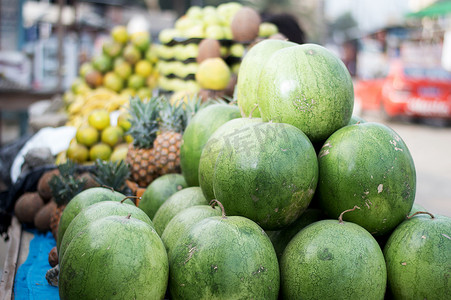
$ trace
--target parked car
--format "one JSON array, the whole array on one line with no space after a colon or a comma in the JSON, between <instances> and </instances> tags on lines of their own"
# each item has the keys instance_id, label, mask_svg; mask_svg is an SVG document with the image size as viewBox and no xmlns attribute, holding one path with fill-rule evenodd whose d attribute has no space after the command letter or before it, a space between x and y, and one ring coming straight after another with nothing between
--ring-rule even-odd
<instances>
[{"instance_id":1,"label":"parked car","mask_svg":"<svg viewBox=\"0 0 451 300\"><path fill-rule=\"evenodd\" d=\"M381 110L385 116L390 118L398 116L421 117L451 119L451 73L439 67L426 67L406 64L398 60L391 62L387 77L369 80L355 80L354 85L356 102L360 104L362 111L369 110Z\"/></svg>"}]
</instances>

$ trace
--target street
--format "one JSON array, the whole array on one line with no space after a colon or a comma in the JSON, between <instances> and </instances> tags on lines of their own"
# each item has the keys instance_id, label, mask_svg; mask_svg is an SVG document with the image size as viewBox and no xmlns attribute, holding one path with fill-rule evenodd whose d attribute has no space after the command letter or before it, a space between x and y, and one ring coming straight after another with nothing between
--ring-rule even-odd
<instances>
[{"instance_id":1,"label":"street","mask_svg":"<svg viewBox=\"0 0 451 300\"><path fill-rule=\"evenodd\" d=\"M414 161L417 175L416 196L415 202L425 208L430 212L448 216L451 217L451 125L445 126L423 123L414 123L400 120L387 122L380 118L379 114L371 112L364 112L361 116L367 121L372 121L386 124L399 134L406 144L409 149Z\"/></svg>"}]
</instances>

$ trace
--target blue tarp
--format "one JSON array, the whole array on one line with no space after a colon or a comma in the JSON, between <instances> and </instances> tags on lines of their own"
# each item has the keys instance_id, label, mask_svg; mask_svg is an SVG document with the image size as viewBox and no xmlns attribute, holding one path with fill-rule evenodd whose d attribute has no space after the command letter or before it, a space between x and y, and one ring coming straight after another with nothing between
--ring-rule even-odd
<instances>
[{"instance_id":1,"label":"blue tarp","mask_svg":"<svg viewBox=\"0 0 451 300\"><path fill-rule=\"evenodd\" d=\"M29 253L27 259L19 268L15 277L14 294L16 300L34 299L39 300L50 300L59 299L58 288L50 285L45 278L46 273L51 267L48 261L48 255L50 251L56 244L51 232L44 233L40 233L36 230L32 229L28 231L34 234L34 238L30 241L29 248Z\"/></svg>"}]
</instances>

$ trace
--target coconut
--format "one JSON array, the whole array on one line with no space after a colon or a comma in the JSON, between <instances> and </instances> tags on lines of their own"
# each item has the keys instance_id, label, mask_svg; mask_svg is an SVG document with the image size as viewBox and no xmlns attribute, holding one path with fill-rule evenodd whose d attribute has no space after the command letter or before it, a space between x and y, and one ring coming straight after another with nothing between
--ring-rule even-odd
<instances>
[{"instance_id":1,"label":"coconut","mask_svg":"<svg viewBox=\"0 0 451 300\"><path fill-rule=\"evenodd\" d=\"M41 197L44 201L44 202L48 202L52 196L52 192L49 183L53 175L59 175L59 170L57 169L53 169L43 173L38 182L37 189L37 191Z\"/></svg>"},{"instance_id":2,"label":"coconut","mask_svg":"<svg viewBox=\"0 0 451 300\"><path fill-rule=\"evenodd\" d=\"M198 55L196 58L197 63L200 63L206 59L209 58L221 57L220 46L221 48L221 46L218 40L212 39L204 39L199 43L198 50Z\"/></svg>"},{"instance_id":3,"label":"coconut","mask_svg":"<svg viewBox=\"0 0 451 300\"><path fill-rule=\"evenodd\" d=\"M52 201L50 201L42 207L36 214L34 218L34 224L37 229L43 232L50 230L50 222L51 216L53 212L56 208L56 202Z\"/></svg>"},{"instance_id":4,"label":"coconut","mask_svg":"<svg viewBox=\"0 0 451 300\"><path fill-rule=\"evenodd\" d=\"M249 7L242 7L235 15L232 20L231 25L231 29L234 40L240 42L248 42L252 41L258 37L260 22L261 24L261 18L257 11Z\"/></svg>"},{"instance_id":5,"label":"coconut","mask_svg":"<svg viewBox=\"0 0 451 300\"><path fill-rule=\"evenodd\" d=\"M44 202L37 192L28 192L20 196L17 201L14 208L14 212L18 220L22 223L33 223L36 213L44 206Z\"/></svg>"}]
</instances>

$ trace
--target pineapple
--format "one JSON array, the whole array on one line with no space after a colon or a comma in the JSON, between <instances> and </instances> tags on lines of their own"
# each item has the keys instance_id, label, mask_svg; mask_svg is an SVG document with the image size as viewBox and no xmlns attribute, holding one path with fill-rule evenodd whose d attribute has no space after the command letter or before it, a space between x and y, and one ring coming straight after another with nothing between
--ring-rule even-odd
<instances>
[{"instance_id":1,"label":"pineapple","mask_svg":"<svg viewBox=\"0 0 451 300\"><path fill-rule=\"evenodd\" d=\"M158 173L154 157L153 144L157 134L158 128L158 119L160 100L153 97L146 101L141 101L138 97L130 99L130 105L129 110L131 127L128 133L133 137L133 141L130 145L127 154L126 161L130 166L130 173L132 180L142 187L147 187L158 175Z\"/></svg>"},{"instance_id":2,"label":"pineapple","mask_svg":"<svg viewBox=\"0 0 451 300\"><path fill-rule=\"evenodd\" d=\"M153 145L154 151L155 165L157 166L158 174L162 175L170 173L180 173L180 148L182 140L182 136L185 129L191 118L202 106L201 98L189 98L186 102L180 101L167 101L166 99L162 100L159 115L159 131Z\"/></svg>"},{"instance_id":3,"label":"pineapple","mask_svg":"<svg viewBox=\"0 0 451 300\"><path fill-rule=\"evenodd\" d=\"M109 161L105 161L98 159L95 162L94 179L102 186L108 187L113 189L124 194L129 194L129 190L126 184L126 180L130 175L129 166L122 160L117 162Z\"/></svg>"},{"instance_id":4,"label":"pineapple","mask_svg":"<svg viewBox=\"0 0 451 300\"><path fill-rule=\"evenodd\" d=\"M51 231L55 239L57 238L58 226L60 219L64 209L69 201L76 195L83 190L86 182L86 180L76 176L76 164L69 160L65 163L58 166L58 169L61 175L55 175L50 179L49 183L53 199L57 205L55 209L51 215L50 221L50 225Z\"/></svg>"}]
</instances>

